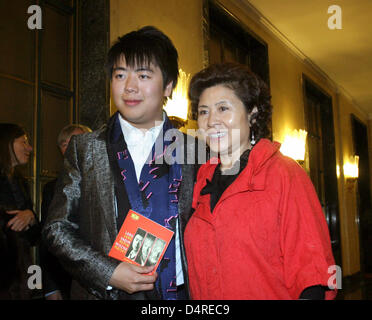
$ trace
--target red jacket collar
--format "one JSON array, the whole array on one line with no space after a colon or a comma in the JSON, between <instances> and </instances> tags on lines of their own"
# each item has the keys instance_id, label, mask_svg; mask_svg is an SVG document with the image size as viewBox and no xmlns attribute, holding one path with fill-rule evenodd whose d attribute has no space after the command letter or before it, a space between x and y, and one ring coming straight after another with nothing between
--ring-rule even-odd
<instances>
[{"instance_id":1,"label":"red jacket collar","mask_svg":"<svg viewBox=\"0 0 372 320\"><path fill-rule=\"evenodd\" d=\"M266 175L261 175L259 174L266 164L272 157L278 153L281 146L279 142L272 142L267 139L261 139L254 147L250 153L247 166L242 172L242 173L237 179L245 181L248 188L248 190L263 190L265 187L266 179Z\"/></svg>"},{"instance_id":2,"label":"red jacket collar","mask_svg":"<svg viewBox=\"0 0 372 320\"><path fill-rule=\"evenodd\" d=\"M264 190L266 181L266 174L260 174L266 163L275 155L279 152L280 144L279 142L272 142L267 139L260 139L260 141L255 145L250 153L247 166L245 168L230 187L224 192L220 200L221 201L233 194L245 191ZM219 162L216 158L212 158L204 165L201 168L199 179L196 186L196 193L199 197L201 189L206 185L206 179L211 180L213 176L216 167ZM196 203L192 204L195 208Z\"/></svg>"}]
</instances>

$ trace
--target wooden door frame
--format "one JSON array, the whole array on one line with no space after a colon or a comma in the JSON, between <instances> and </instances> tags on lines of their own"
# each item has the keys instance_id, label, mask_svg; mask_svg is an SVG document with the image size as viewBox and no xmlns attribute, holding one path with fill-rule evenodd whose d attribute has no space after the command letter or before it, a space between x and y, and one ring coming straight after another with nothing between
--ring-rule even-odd
<instances>
[{"instance_id":1,"label":"wooden door frame","mask_svg":"<svg viewBox=\"0 0 372 320\"><path fill-rule=\"evenodd\" d=\"M309 95L309 86L313 92L315 90L315 96L317 96L324 101L321 103L325 105L330 109L328 111L332 114L333 133L332 137L327 137L332 140L332 144L334 145L334 170L327 174L331 174L335 184L334 189L334 194L331 200L335 202L329 209L329 205L327 197L329 197L329 193L325 193L326 200L325 207L330 210L336 210L335 216L334 218L334 214L330 213L329 222L328 227L330 231L330 235L333 237L332 242L332 249L333 249L336 262L337 265L342 265L342 251L341 244L340 221L340 205L338 191L338 184L336 172L336 160L337 158L335 146L336 137L335 132L335 126L333 104L333 100L331 96L312 80L304 74L302 74L302 86L304 106L304 117L305 127L308 132L308 113L307 109L308 107L307 98ZM322 143L322 147L324 150L324 139L325 135L323 130L322 135L323 138ZM335 217L336 221L333 221ZM336 205L335 209L333 206Z\"/></svg>"},{"instance_id":2,"label":"wooden door frame","mask_svg":"<svg viewBox=\"0 0 372 320\"><path fill-rule=\"evenodd\" d=\"M358 196L357 207L357 214L358 226L359 242L360 258L361 272L364 273L367 260L364 253L366 249L365 250L365 245L363 239L363 233L360 221L361 212L360 203L360 199ZM350 120L352 135L352 141L353 155L356 155L357 153L356 141L358 140L356 136L355 127L355 123L365 128L366 133L367 147L369 144L368 125L365 124L359 117L352 113L350 116ZM369 194L371 194L371 189L372 189L370 181L371 181L371 167L370 162L371 164L369 157L370 155L367 151L369 173L368 171L369 178L368 176L369 188ZM359 194L359 186L357 189ZM368 204L372 207L372 203ZM371 230L367 230L367 232L369 231Z\"/></svg>"}]
</instances>

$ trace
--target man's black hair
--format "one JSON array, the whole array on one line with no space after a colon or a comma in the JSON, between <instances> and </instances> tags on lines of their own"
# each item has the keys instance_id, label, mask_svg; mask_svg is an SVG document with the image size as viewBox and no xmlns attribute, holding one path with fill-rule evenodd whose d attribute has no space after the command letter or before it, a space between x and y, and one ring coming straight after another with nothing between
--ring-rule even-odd
<instances>
[{"instance_id":1,"label":"man's black hair","mask_svg":"<svg viewBox=\"0 0 372 320\"><path fill-rule=\"evenodd\" d=\"M172 42L163 32L152 26L147 26L135 31L133 31L118 38L118 39L109 50L105 67L109 77L112 78L113 69L123 56L125 58L126 64L131 67L138 66L148 66L152 63L158 66L161 70L163 78L163 85L164 89L170 82L173 82L173 90L176 86L178 78L178 53Z\"/></svg>"}]
</instances>

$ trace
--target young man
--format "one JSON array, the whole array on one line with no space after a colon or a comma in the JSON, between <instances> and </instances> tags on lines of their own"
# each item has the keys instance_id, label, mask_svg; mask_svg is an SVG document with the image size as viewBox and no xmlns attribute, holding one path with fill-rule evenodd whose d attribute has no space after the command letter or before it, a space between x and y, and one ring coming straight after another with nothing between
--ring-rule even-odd
<instances>
[{"instance_id":1,"label":"young man","mask_svg":"<svg viewBox=\"0 0 372 320\"><path fill-rule=\"evenodd\" d=\"M171 94L177 82L178 72L178 54L169 38L154 27L145 27L122 36L108 51L107 69L111 79L112 96L118 111L109 121L106 126L88 135L73 137L65 155L64 171L57 184L57 191L50 208L50 214L43 231L45 241L74 279L71 292L71 299L186 299L183 283L187 281L182 243L182 231L191 207L193 185L196 173L195 166L174 162L158 161L170 155L166 148L172 143L181 144L188 160L188 153L195 154L194 144L189 144L185 150L183 142L165 140L166 133L172 126L162 108L165 101ZM153 275L147 275L154 267L138 266L111 258L107 255L130 208L173 230L175 234L167 249L161 264ZM158 145L163 146L159 153Z\"/></svg>"}]
</instances>

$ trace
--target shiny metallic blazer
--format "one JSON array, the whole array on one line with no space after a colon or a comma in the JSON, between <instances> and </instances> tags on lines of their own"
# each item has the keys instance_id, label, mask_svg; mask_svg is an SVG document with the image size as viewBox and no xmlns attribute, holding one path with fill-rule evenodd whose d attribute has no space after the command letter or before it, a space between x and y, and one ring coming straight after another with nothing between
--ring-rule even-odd
<instances>
[{"instance_id":1,"label":"shiny metallic blazer","mask_svg":"<svg viewBox=\"0 0 372 320\"><path fill-rule=\"evenodd\" d=\"M114 122L112 117L107 126L91 133L84 134L73 137L65 154L64 167L58 179L55 194L50 207L48 217L43 230L43 239L50 251L58 257L64 267L74 278L72 285L71 294L71 299L144 299L157 297L150 292L142 292L130 295L118 289L107 290L110 278L117 266L120 262L108 256L109 252L117 234L115 194L115 180L108 153L109 136ZM179 215L178 219L181 245L181 254L184 272L185 284L187 289L187 268L183 242L183 232L191 212L193 186L196 179L197 165L191 164L182 164L182 170L183 180L179 189ZM190 163L195 161L196 140L192 139L184 139L185 160L191 159Z\"/></svg>"}]
</instances>

